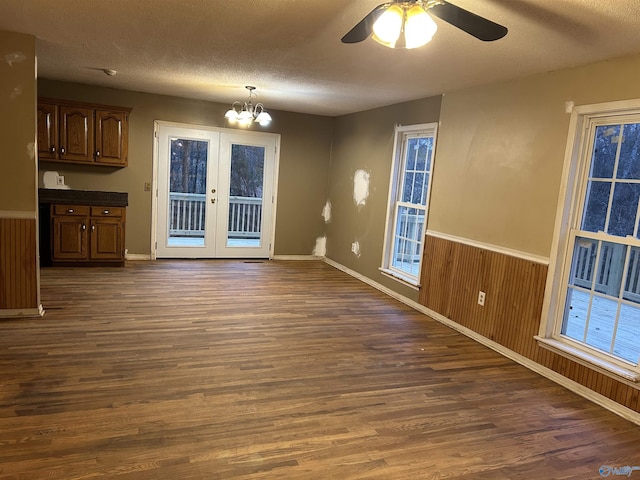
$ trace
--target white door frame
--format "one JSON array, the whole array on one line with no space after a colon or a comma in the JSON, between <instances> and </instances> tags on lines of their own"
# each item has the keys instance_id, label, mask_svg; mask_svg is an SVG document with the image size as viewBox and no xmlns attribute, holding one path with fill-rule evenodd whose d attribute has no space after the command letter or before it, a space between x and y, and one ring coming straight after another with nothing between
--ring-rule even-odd
<instances>
[{"instance_id":1,"label":"white door frame","mask_svg":"<svg viewBox=\"0 0 640 480\"><path fill-rule=\"evenodd\" d=\"M158 173L159 151L159 130L161 126L194 129L208 130L220 133L224 133L236 135L245 135L247 139L254 138L264 138L265 135L275 139L274 171L273 182L273 209L271 221L270 238L266 239L269 243L269 259L272 259L275 246L275 232L277 205L277 198L279 174L279 159L281 135L276 133L258 132L242 130L183 123L155 120L154 125L153 151L152 168L152 180L151 229L150 248L152 261L157 259L157 225L158 203Z\"/></svg>"}]
</instances>

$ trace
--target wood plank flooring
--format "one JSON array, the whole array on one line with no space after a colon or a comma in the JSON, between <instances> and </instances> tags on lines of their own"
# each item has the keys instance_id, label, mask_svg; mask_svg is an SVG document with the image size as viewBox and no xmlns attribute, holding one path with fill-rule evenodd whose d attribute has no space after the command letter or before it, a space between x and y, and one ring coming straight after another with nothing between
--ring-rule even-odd
<instances>
[{"instance_id":1,"label":"wood plank flooring","mask_svg":"<svg viewBox=\"0 0 640 480\"><path fill-rule=\"evenodd\" d=\"M248 262L227 260L128 262L126 268L46 268L42 270L42 299L47 313L43 319L0 321L0 480L69 480L102 479L134 480L287 479L597 479L600 466L640 466L640 428L541 377L322 262Z\"/></svg>"}]
</instances>

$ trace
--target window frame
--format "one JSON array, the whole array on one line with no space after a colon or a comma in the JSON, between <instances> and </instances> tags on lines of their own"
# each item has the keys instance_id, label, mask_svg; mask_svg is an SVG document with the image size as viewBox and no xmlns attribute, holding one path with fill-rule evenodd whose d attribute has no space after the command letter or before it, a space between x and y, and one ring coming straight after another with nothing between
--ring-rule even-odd
<instances>
[{"instance_id":1,"label":"window frame","mask_svg":"<svg viewBox=\"0 0 640 480\"><path fill-rule=\"evenodd\" d=\"M569 276L571 272L573 256L573 247L576 236L582 236L581 225L585 207L585 198L592 161L592 150L595 132L598 125L629 122L640 123L640 99L574 107L570 104L571 116L558 204L551 258L545 291L542 317L539 332L535 338L541 346L615 378L634 384L640 380L640 364L634 365L623 359L603 352L561 334ZM617 237L601 232L590 232L589 237L609 241ZM640 241L619 236L629 247L640 246Z\"/></svg>"},{"instance_id":2,"label":"window frame","mask_svg":"<svg viewBox=\"0 0 640 480\"><path fill-rule=\"evenodd\" d=\"M394 133L394 139L392 163L390 175L389 191L382 256L380 271L384 274L415 289L419 289L422 267L422 260L424 248L424 240L426 231L433 180L433 172L435 163L438 122L402 126L396 125ZM418 270L415 276L403 270L394 268L392 259L394 251L394 238L397 226L397 213L401 207L417 208L424 211L424 220L420 234L420 248L418 266ZM402 201L402 195L404 183L406 159L406 146L409 140L415 138L433 138L431 154L429 176L425 201L424 205L414 204Z\"/></svg>"}]
</instances>

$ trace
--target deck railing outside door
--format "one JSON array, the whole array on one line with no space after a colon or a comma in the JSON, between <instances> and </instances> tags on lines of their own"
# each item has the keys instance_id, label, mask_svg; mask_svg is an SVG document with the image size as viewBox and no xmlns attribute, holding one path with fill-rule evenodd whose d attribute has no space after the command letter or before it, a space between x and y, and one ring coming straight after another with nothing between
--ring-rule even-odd
<instances>
[{"instance_id":1,"label":"deck railing outside door","mask_svg":"<svg viewBox=\"0 0 640 480\"><path fill-rule=\"evenodd\" d=\"M205 226L206 194L195 194L170 192L169 197L170 207L169 212L170 218L169 236L174 237L189 237L204 238ZM252 238L259 239L262 214L262 198L229 196L228 238Z\"/></svg>"}]
</instances>

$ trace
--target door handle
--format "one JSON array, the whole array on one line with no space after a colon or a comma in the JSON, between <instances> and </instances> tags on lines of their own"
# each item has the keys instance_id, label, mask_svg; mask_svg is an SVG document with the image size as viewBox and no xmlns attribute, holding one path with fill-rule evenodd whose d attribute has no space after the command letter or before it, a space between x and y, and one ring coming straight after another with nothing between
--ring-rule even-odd
<instances>
[{"instance_id":1,"label":"door handle","mask_svg":"<svg viewBox=\"0 0 640 480\"><path fill-rule=\"evenodd\" d=\"M211 201L212 204L215 204L216 200L215 198L212 198Z\"/></svg>"},{"instance_id":2,"label":"door handle","mask_svg":"<svg viewBox=\"0 0 640 480\"><path fill-rule=\"evenodd\" d=\"M216 193L216 189L214 187L211 191L212 194L215 194Z\"/></svg>"}]
</instances>

